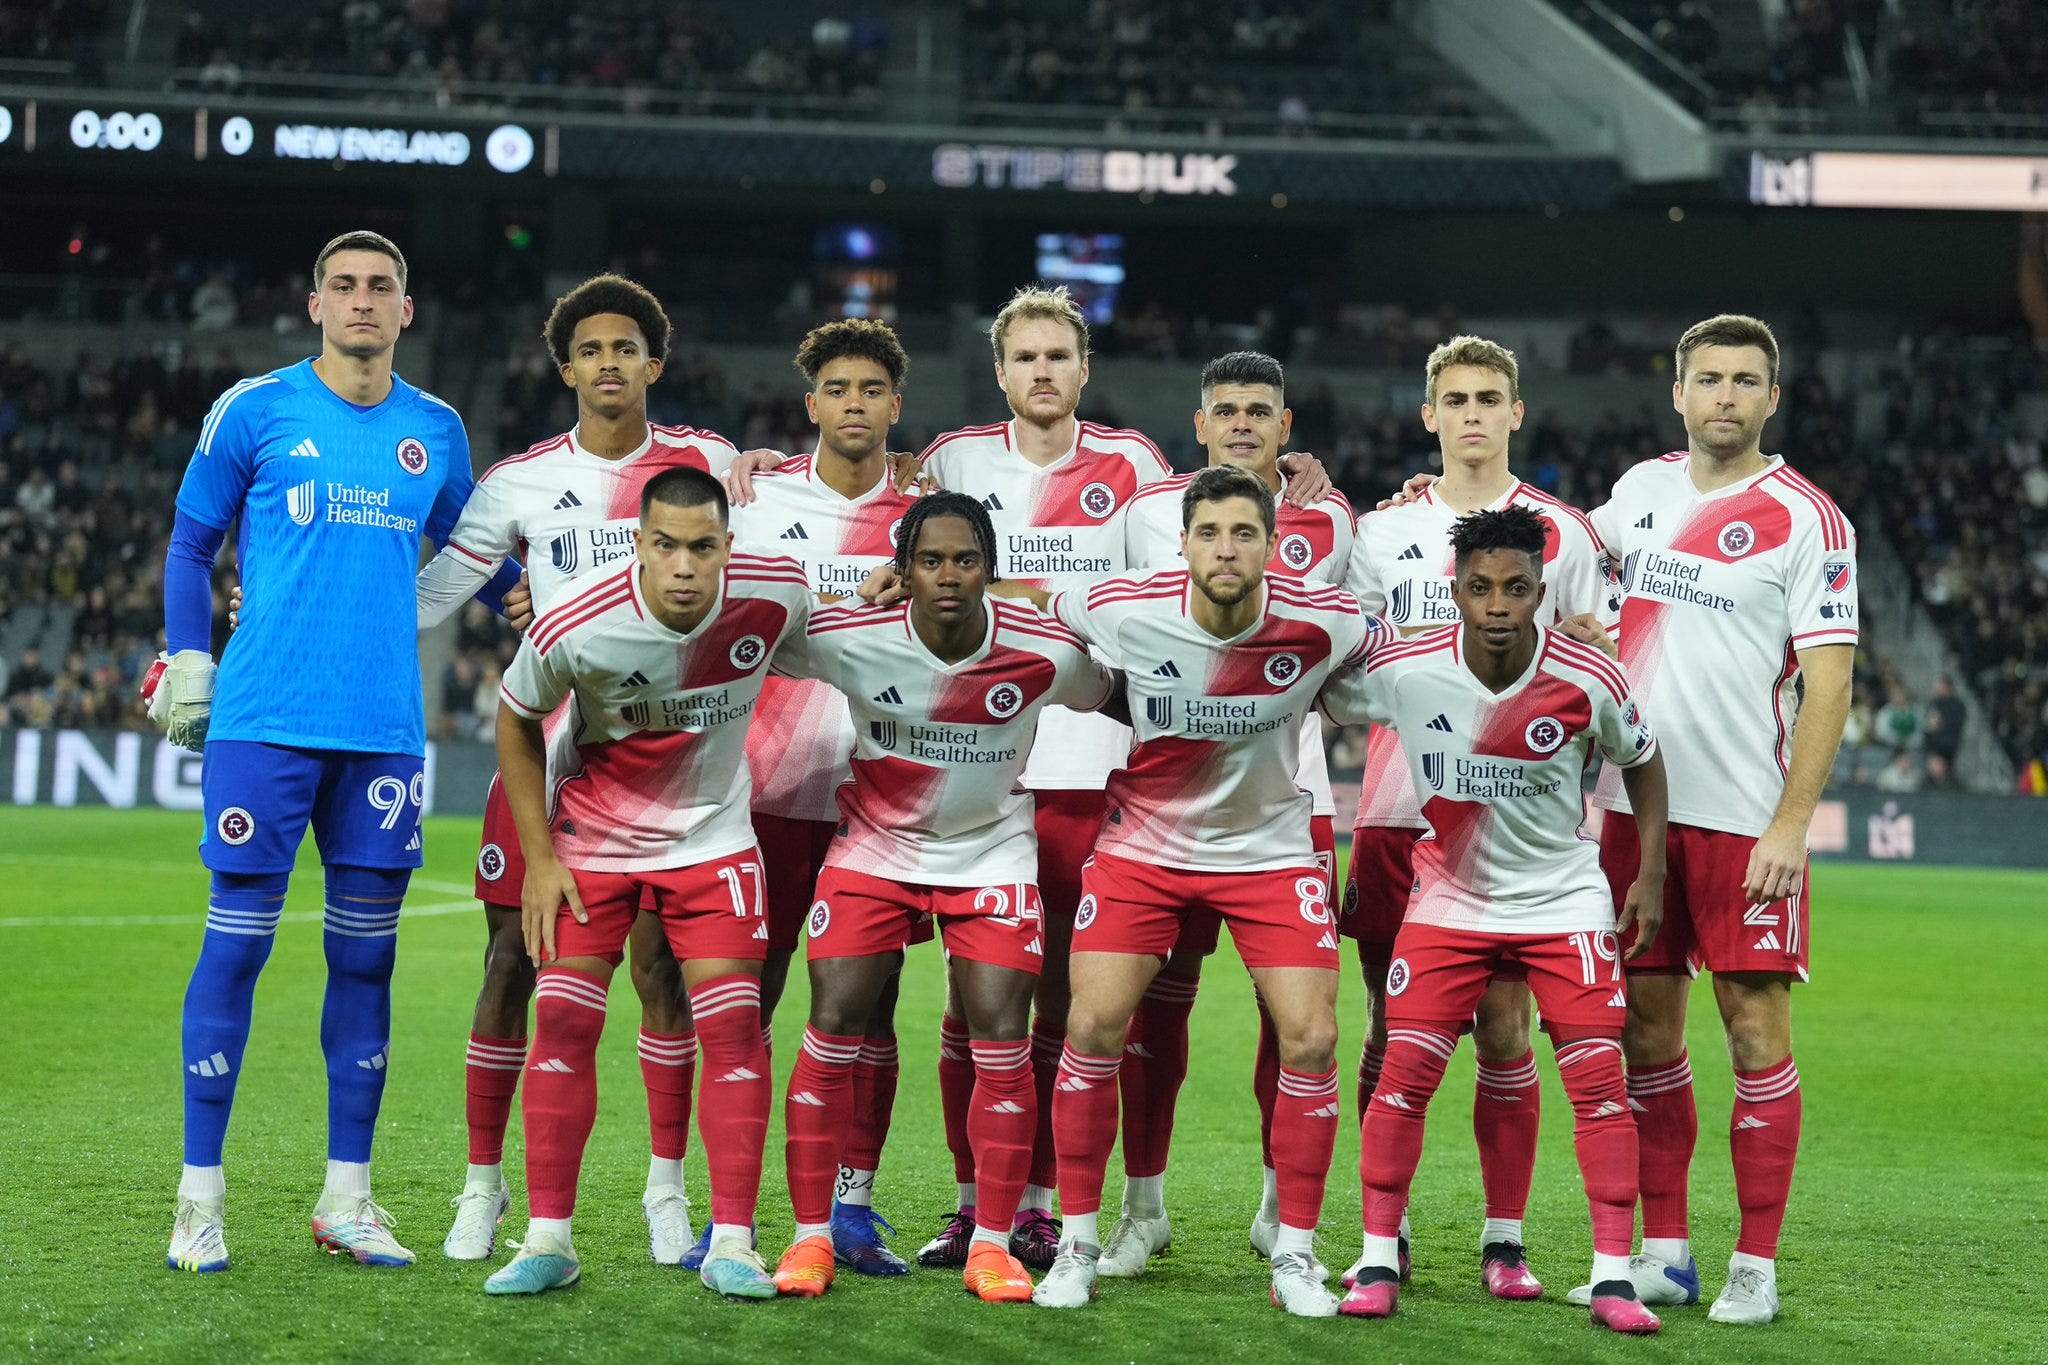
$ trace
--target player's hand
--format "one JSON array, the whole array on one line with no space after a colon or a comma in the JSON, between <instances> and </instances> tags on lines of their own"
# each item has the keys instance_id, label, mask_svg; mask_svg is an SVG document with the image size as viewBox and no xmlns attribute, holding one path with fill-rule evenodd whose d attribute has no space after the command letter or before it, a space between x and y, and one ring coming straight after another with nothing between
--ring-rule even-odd
<instances>
[{"instance_id":1,"label":"player's hand","mask_svg":"<svg viewBox=\"0 0 2048 1365\"><path fill-rule=\"evenodd\" d=\"M243 595L241 586L237 583L230 588L228 622L231 632L239 628L239 613L243 604Z\"/></svg>"},{"instance_id":2,"label":"player's hand","mask_svg":"<svg viewBox=\"0 0 2048 1365\"><path fill-rule=\"evenodd\" d=\"M140 690L151 720L165 728L167 740L194 752L202 752L210 718L210 709L217 667L210 655L203 651L185 650L175 654L161 653L145 674Z\"/></svg>"},{"instance_id":3,"label":"player's hand","mask_svg":"<svg viewBox=\"0 0 2048 1365\"><path fill-rule=\"evenodd\" d=\"M892 485L897 492L921 496L938 490L939 486L936 478L925 472L918 456L908 452L892 452L887 457Z\"/></svg>"},{"instance_id":4,"label":"player's hand","mask_svg":"<svg viewBox=\"0 0 2048 1365\"><path fill-rule=\"evenodd\" d=\"M1744 893L1750 904L1762 905L1796 896L1800 889L1806 868L1807 854L1803 829L1785 830L1775 822L1758 838L1749 859L1744 879Z\"/></svg>"},{"instance_id":5,"label":"player's hand","mask_svg":"<svg viewBox=\"0 0 2048 1365\"><path fill-rule=\"evenodd\" d=\"M1660 872L1646 876L1639 876L1628 892L1616 926L1617 939L1626 941L1632 926L1635 931L1635 939L1622 956L1624 962L1634 961L1651 947L1658 935L1664 915L1663 901L1664 877Z\"/></svg>"},{"instance_id":6,"label":"player's hand","mask_svg":"<svg viewBox=\"0 0 2048 1365\"><path fill-rule=\"evenodd\" d=\"M1325 467L1314 455L1306 452L1295 452L1278 457L1278 466L1287 477L1284 499L1290 504L1299 507L1311 506L1327 497L1333 488Z\"/></svg>"},{"instance_id":7,"label":"player's hand","mask_svg":"<svg viewBox=\"0 0 2048 1365\"><path fill-rule=\"evenodd\" d=\"M1376 504L1375 510L1384 510L1390 507L1402 506L1414 501L1437 481L1437 476L1425 472L1414 475L1391 497Z\"/></svg>"},{"instance_id":8,"label":"player's hand","mask_svg":"<svg viewBox=\"0 0 2048 1365\"><path fill-rule=\"evenodd\" d=\"M722 480L729 500L733 506L746 506L755 500L751 476L757 471L775 468L787 458L783 453L763 448L744 451L728 469Z\"/></svg>"},{"instance_id":9,"label":"player's hand","mask_svg":"<svg viewBox=\"0 0 2048 1365\"><path fill-rule=\"evenodd\" d=\"M885 563L872 569L855 591L862 601L870 605L885 606L894 604L907 596L907 587L900 581L893 564Z\"/></svg>"},{"instance_id":10,"label":"player's hand","mask_svg":"<svg viewBox=\"0 0 2048 1365\"><path fill-rule=\"evenodd\" d=\"M562 907L566 905L578 923L588 923L588 917L580 898L573 874L557 860L551 857L543 864L530 861L522 890L522 924L526 950L537 968L559 958L556 943L556 923Z\"/></svg>"},{"instance_id":11,"label":"player's hand","mask_svg":"<svg viewBox=\"0 0 2048 1365\"><path fill-rule=\"evenodd\" d=\"M1559 621L1558 629L1573 639L1593 646L1612 659L1618 659L1618 651L1614 641L1601 624L1598 618L1591 613L1581 613Z\"/></svg>"},{"instance_id":12,"label":"player's hand","mask_svg":"<svg viewBox=\"0 0 2048 1365\"><path fill-rule=\"evenodd\" d=\"M502 614L509 625L521 634L525 634L535 618L529 575L523 570L517 583L506 592L501 603Z\"/></svg>"}]
</instances>

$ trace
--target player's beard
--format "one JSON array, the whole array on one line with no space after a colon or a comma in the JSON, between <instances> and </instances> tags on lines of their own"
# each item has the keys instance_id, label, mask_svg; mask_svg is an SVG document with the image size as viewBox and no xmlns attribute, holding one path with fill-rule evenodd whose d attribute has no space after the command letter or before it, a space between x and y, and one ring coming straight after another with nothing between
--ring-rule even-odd
<instances>
[{"instance_id":1,"label":"player's beard","mask_svg":"<svg viewBox=\"0 0 2048 1365\"><path fill-rule=\"evenodd\" d=\"M1196 588L1215 605L1221 607L1233 607L1245 601L1259 586L1261 580L1248 576L1241 576L1235 592L1225 590L1221 592L1213 585L1213 577L1196 577L1195 582Z\"/></svg>"},{"instance_id":2,"label":"player's beard","mask_svg":"<svg viewBox=\"0 0 2048 1365\"><path fill-rule=\"evenodd\" d=\"M1732 428L1718 430L1704 423L1690 434L1700 448L1723 458L1740 454L1756 444L1761 428L1737 417Z\"/></svg>"}]
</instances>

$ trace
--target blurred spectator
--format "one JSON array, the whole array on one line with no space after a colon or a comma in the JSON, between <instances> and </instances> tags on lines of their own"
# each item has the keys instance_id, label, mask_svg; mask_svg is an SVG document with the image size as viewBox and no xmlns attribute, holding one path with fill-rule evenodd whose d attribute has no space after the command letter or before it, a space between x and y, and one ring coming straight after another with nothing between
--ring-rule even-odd
<instances>
[{"instance_id":1,"label":"blurred spectator","mask_svg":"<svg viewBox=\"0 0 2048 1365\"><path fill-rule=\"evenodd\" d=\"M1890 794L1910 793L1919 790L1922 778L1913 754L1902 751L1895 754L1891 761L1878 773L1873 785L1880 791Z\"/></svg>"},{"instance_id":2,"label":"blurred spectator","mask_svg":"<svg viewBox=\"0 0 2048 1365\"><path fill-rule=\"evenodd\" d=\"M1933 697L1925 709L1923 720L1923 747L1929 782L1937 786L1954 786L1954 765L1962 743L1966 714L1964 703L1956 693L1953 680L1945 676L1937 680Z\"/></svg>"},{"instance_id":3,"label":"blurred spectator","mask_svg":"<svg viewBox=\"0 0 2048 1365\"><path fill-rule=\"evenodd\" d=\"M235 325L238 318L237 300L225 270L217 268L211 272L193 294L191 302L193 330L224 330Z\"/></svg>"}]
</instances>

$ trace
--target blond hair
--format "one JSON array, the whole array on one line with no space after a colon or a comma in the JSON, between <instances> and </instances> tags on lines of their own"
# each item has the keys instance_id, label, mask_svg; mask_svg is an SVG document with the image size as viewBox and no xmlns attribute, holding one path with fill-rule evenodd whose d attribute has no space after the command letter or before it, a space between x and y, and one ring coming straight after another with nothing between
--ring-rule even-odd
<instances>
[{"instance_id":1,"label":"blond hair","mask_svg":"<svg viewBox=\"0 0 2048 1365\"><path fill-rule=\"evenodd\" d=\"M1080 357L1084 360L1089 356L1089 333L1085 317L1065 286L1032 285L1019 288L996 316L989 333L996 363L1001 366L1005 360L1004 343L1007 332L1014 323L1027 320L1051 320L1068 324L1077 335Z\"/></svg>"},{"instance_id":2,"label":"blond hair","mask_svg":"<svg viewBox=\"0 0 2048 1365\"><path fill-rule=\"evenodd\" d=\"M1777 387L1780 361L1779 347L1771 328L1761 320L1751 316L1738 314L1722 314L1694 323L1680 338L1675 351L1675 372L1678 380L1683 381L1689 356L1703 346L1754 347L1762 351L1768 362L1768 380L1772 387Z\"/></svg>"},{"instance_id":3,"label":"blond hair","mask_svg":"<svg viewBox=\"0 0 2048 1365\"><path fill-rule=\"evenodd\" d=\"M1506 376L1509 402L1519 402L1519 369L1514 353L1495 342L1472 335L1459 335L1436 347L1428 357L1425 368L1425 401L1435 405L1438 380L1445 369L1452 366L1469 366L1493 370Z\"/></svg>"}]
</instances>

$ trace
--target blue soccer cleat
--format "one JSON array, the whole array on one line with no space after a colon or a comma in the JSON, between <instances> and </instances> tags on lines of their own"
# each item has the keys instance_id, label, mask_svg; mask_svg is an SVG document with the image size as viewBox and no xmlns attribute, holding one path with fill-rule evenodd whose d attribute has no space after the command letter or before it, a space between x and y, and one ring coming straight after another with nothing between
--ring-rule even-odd
<instances>
[{"instance_id":1,"label":"blue soccer cleat","mask_svg":"<svg viewBox=\"0 0 2048 1365\"><path fill-rule=\"evenodd\" d=\"M700 1272L709 1249L712 1232L712 1225L708 1220L703 1226L693 1246L684 1253L678 1264L682 1269Z\"/></svg>"},{"instance_id":2,"label":"blue soccer cleat","mask_svg":"<svg viewBox=\"0 0 2048 1365\"><path fill-rule=\"evenodd\" d=\"M895 1229L869 1206L835 1203L831 1222L833 1247L836 1261L851 1268L858 1274L874 1277L894 1277L908 1275L911 1269L904 1259L890 1249L882 1239L883 1230L893 1234Z\"/></svg>"},{"instance_id":3,"label":"blue soccer cleat","mask_svg":"<svg viewBox=\"0 0 2048 1365\"><path fill-rule=\"evenodd\" d=\"M541 1234L530 1236L513 1260L490 1276L483 1286L488 1295L534 1295L575 1284L580 1277L580 1264L568 1240Z\"/></svg>"}]
</instances>

